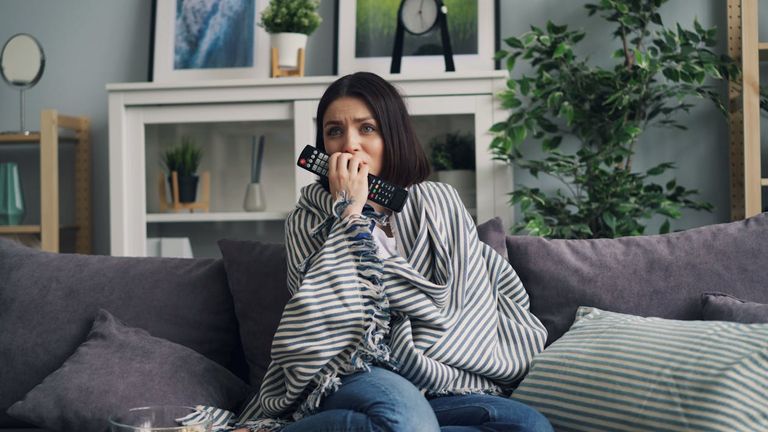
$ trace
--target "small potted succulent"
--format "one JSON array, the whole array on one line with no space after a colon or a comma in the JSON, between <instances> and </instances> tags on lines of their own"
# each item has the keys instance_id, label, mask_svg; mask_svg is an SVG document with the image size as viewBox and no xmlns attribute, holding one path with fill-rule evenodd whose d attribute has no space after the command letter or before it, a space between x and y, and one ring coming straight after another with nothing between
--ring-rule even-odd
<instances>
[{"instance_id":1,"label":"small potted succulent","mask_svg":"<svg viewBox=\"0 0 768 432\"><path fill-rule=\"evenodd\" d=\"M178 177L179 197L179 202L184 203L188 203L195 202L199 177L196 173L202 157L202 150L194 144L193 140L189 137L183 137L180 144L166 150L162 155L162 161L168 172L168 181L173 194L173 188L172 173L176 172Z\"/></svg>"},{"instance_id":2,"label":"small potted succulent","mask_svg":"<svg viewBox=\"0 0 768 432\"><path fill-rule=\"evenodd\" d=\"M474 135L470 133L462 133L457 131L435 137L430 142L431 154L431 162L436 174L438 181L450 184L456 188L466 207L471 209L476 207L475 155L475 148Z\"/></svg>"},{"instance_id":3,"label":"small potted succulent","mask_svg":"<svg viewBox=\"0 0 768 432\"><path fill-rule=\"evenodd\" d=\"M308 36L318 28L322 20L317 11L319 4L319 0L270 0L269 5L262 11L259 25L265 29L271 36L271 46L278 49L279 55L278 66L286 68L297 68L297 53L300 48L306 48Z\"/></svg>"}]
</instances>

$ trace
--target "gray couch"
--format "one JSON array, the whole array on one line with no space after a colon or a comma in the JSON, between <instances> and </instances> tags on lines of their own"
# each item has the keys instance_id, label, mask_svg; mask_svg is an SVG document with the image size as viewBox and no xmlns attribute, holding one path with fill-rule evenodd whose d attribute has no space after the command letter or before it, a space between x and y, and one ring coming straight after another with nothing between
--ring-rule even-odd
<instances>
[{"instance_id":1,"label":"gray couch","mask_svg":"<svg viewBox=\"0 0 768 432\"><path fill-rule=\"evenodd\" d=\"M285 251L283 245L231 240L219 241L223 259L126 258L43 253L0 238L0 430L29 430L35 426L63 430L98 430L105 427L104 417L122 407L152 404L215 404L237 410L257 388L268 364L271 338L287 298L285 283ZM587 305L622 313L682 320L702 320L701 293L718 292L760 303L768 302L768 214L743 221L700 228L674 234L607 240L554 240L506 235L497 219L478 226L479 237L507 257L518 272L530 296L532 310L549 330L548 346L568 330L578 306Z\"/></svg>"}]
</instances>

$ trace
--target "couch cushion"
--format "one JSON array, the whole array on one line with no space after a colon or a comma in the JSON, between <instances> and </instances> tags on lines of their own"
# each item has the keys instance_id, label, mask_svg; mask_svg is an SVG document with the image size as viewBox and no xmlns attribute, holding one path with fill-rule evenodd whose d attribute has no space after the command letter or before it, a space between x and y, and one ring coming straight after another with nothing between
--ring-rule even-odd
<instances>
[{"instance_id":1,"label":"couch cushion","mask_svg":"<svg viewBox=\"0 0 768 432\"><path fill-rule=\"evenodd\" d=\"M127 258L46 253L25 247L0 238L0 351L0 427L25 426L7 416L6 410L64 362L84 340L100 308L105 308L133 325L145 329L154 335L191 348L223 365L227 365L237 343L237 326L222 260L203 259Z\"/></svg>"},{"instance_id":2,"label":"couch cushion","mask_svg":"<svg viewBox=\"0 0 768 432\"><path fill-rule=\"evenodd\" d=\"M249 368L249 383L257 389L271 361L271 343L282 315L283 309L288 300L286 248L283 244L223 239L218 242L224 261L230 288L234 301L235 311L239 324L241 341Z\"/></svg>"},{"instance_id":3,"label":"couch cushion","mask_svg":"<svg viewBox=\"0 0 768 432\"><path fill-rule=\"evenodd\" d=\"M701 298L703 319L708 320L716 320L737 322L744 323L768 323L768 304L756 303L743 300L731 295L720 293L704 293Z\"/></svg>"},{"instance_id":4,"label":"couch cushion","mask_svg":"<svg viewBox=\"0 0 768 432\"><path fill-rule=\"evenodd\" d=\"M39 426L61 431L101 432L109 427L108 419L111 415L131 408L154 405L213 406L232 410L248 395L249 387L224 367L188 348L151 335L143 329L127 327L105 310L101 309L86 340L64 364L29 392L22 401L17 402L8 409L8 414Z\"/></svg>"},{"instance_id":5,"label":"couch cushion","mask_svg":"<svg viewBox=\"0 0 768 432\"><path fill-rule=\"evenodd\" d=\"M768 431L768 328L768 324L747 324L720 322L667 320L607 312L592 308L580 308L576 322L564 336L535 357L529 373L514 392L513 397L539 410L551 421L556 430L623 431Z\"/></svg>"},{"instance_id":6,"label":"couch cushion","mask_svg":"<svg viewBox=\"0 0 768 432\"><path fill-rule=\"evenodd\" d=\"M587 305L628 314L676 319L701 319L700 294L704 292L725 292L758 302L768 302L768 267L765 263L768 252L768 214L764 214L742 221L708 226L671 234L610 239L578 240L554 240L525 236L507 236L509 260L517 272L530 296L531 310L543 323L549 332L548 344L557 339L569 328L578 305Z\"/></svg>"}]
</instances>

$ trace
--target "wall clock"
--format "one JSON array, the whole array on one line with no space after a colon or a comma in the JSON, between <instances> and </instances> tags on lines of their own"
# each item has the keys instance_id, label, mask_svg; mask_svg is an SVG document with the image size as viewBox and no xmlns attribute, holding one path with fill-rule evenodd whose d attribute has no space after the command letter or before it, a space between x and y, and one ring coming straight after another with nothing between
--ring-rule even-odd
<instances>
[{"instance_id":1,"label":"wall clock","mask_svg":"<svg viewBox=\"0 0 768 432\"><path fill-rule=\"evenodd\" d=\"M430 32L436 27L440 27L442 48L446 71L455 71L453 56L447 22L447 8L441 0L402 0L397 15L397 24L390 73L399 73L402 59L404 38L406 32L416 37L424 35Z\"/></svg>"}]
</instances>

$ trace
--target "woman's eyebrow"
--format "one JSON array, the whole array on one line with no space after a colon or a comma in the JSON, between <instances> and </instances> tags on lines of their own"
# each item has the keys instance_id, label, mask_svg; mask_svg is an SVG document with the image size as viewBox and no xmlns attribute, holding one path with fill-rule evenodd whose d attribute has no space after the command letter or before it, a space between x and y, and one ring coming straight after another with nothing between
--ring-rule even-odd
<instances>
[{"instance_id":1,"label":"woman's eyebrow","mask_svg":"<svg viewBox=\"0 0 768 432\"><path fill-rule=\"evenodd\" d=\"M360 123L368 121L375 122L375 121L376 120L371 117L364 117L360 118L354 118L353 121L355 123ZM331 125L339 125L343 124L343 122L339 120L329 120L324 123L324 126Z\"/></svg>"}]
</instances>

